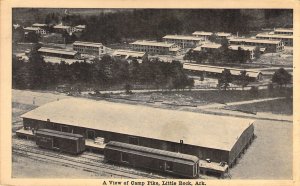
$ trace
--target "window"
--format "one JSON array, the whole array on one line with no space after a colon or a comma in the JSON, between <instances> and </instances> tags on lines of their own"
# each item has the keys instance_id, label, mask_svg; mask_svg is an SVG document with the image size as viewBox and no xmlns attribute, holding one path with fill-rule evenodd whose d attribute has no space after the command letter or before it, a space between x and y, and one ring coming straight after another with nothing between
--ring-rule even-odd
<instances>
[{"instance_id":1,"label":"window","mask_svg":"<svg viewBox=\"0 0 300 186\"><path fill-rule=\"evenodd\" d=\"M165 165L165 170L168 171L173 171L173 162L166 162Z\"/></svg>"},{"instance_id":2,"label":"window","mask_svg":"<svg viewBox=\"0 0 300 186\"><path fill-rule=\"evenodd\" d=\"M139 141L137 137L128 137L128 140L129 144L139 145Z\"/></svg>"},{"instance_id":3,"label":"window","mask_svg":"<svg viewBox=\"0 0 300 186\"><path fill-rule=\"evenodd\" d=\"M128 163L129 162L129 158L128 154L124 153L122 153L121 156L121 161L123 162L127 162Z\"/></svg>"}]
</instances>

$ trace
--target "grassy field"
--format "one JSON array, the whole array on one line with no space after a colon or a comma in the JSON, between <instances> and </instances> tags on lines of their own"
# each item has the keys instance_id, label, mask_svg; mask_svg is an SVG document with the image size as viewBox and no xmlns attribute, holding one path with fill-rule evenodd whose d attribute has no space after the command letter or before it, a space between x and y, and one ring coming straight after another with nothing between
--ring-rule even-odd
<instances>
[{"instance_id":1,"label":"grassy field","mask_svg":"<svg viewBox=\"0 0 300 186\"><path fill-rule=\"evenodd\" d=\"M280 91L277 89L275 89L271 92L265 89L264 90L260 90L259 89L258 94L252 94L251 91L247 90L242 90L218 91L214 90L208 91L190 91L180 92L180 95L184 96L189 97L191 101L194 101L208 103L225 103L250 100L274 97L285 97L286 95L290 95L292 94L291 90L284 91ZM174 93L165 92L164 95L171 95Z\"/></svg>"},{"instance_id":2,"label":"grassy field","mask_svg":"<svg viewBox=\"0 0 300 186\"><path fill-rule=\"evenodd\" d=\"M293 56L291 50L287 49L287 50L282 52L276 53L268 53L261 55L261 57L257 60L254 62L257 63L262 64L277 65L292 66L293 64Z\"/></svg>"},{"instance_id":3,"label":"grassy field","mask_svg":"<svg viewBox=\"0 0 300 186\"><path fill-rule=\"evenodd\" d=\"M289 115L293 115L293 99L277 99L279 100L275 100L262 102L248 104L244 104L235 106L226 106L225 109L239 110L249 112L255 113L258 112L269 112L273 114Z\"/></svg>"}]
</instances>

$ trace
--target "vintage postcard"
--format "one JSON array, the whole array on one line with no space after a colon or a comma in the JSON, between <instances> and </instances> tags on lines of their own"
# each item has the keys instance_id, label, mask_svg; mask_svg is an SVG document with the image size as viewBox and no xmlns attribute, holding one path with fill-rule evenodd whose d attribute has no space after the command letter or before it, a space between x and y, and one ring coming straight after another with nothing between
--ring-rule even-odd
<instances>
[{"instance_id":1,"label":"vintage postcard","mask_svg":"<svg viewBox=\"0 0 300 186\"><path fill-rule=\"evenodd\" d=\"M297 101L299 51L299 1L272 1L268 0L257 2L229 1L152 1L146 2L130 0L108 1L16 1L1 1L1 126L1 185L96 185L161 186L234 185L299 185L299 121Z\"/></svg>"}]
</instances>

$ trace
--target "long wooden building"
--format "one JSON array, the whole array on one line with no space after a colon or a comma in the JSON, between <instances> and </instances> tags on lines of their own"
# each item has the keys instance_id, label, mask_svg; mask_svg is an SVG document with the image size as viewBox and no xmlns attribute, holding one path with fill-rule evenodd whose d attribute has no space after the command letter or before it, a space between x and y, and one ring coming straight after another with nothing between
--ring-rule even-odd
<instances>
[{"instance_id":1,"label":"long wooden building","mask_svg":"<svg viewBox=\"0 0 300 186\"><path fill-rule=\"evenodd\" d=\"M35 130L44 128L83 135L87 139L94 139L100 137L104 139L104 143L111 141L115 141L143 146L168 151L192 155L196 156L201 160L209 159L213 162L227 162L229 166L234 164L236 160L253 139L254 133L253 121L245 119L196 113L183 111L169 110L138 105L131 105L104 101L100 101L78 98L70 98L48 103L22 115L24 127L29 130Z\"/></svg>"}]
</instances>

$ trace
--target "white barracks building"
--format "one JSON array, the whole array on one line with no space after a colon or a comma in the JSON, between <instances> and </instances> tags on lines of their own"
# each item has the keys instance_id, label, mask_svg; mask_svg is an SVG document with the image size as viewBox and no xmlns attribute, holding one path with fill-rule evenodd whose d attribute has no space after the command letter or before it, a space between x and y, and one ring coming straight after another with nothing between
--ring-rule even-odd
<instances>
[{"instance_id":1,"label":"white barracks building","mask_svg":"<svg viewBox=\"0 0 300 186\"><path fill-rule=\"evenodd\" d=\"M256 35L257 40L258 39L262 39L275 40L281 41L283 42L285 46L293 46L293 31L292 29L284 28L276 28L278 29L274 29L274 31L269 33L260 33Z\"/></svg>"},{"instance_id":2,"label":"white barracks building","mask_svg":"<svg viewBox=\"0 0 300 186\"><path fill-rule=\"evenodd\" d=\"M202 40L203 41L205 40L199 37L192 36L178 35L167 35L163 37L163 40L166 42L174 43L178 45L183 48L195 48L195 47L200 45Z\"/></svg>"},{"instance_id":3,"label":"white barracks building","mask_svg":"<svg viewBox=\"0 0 300 186\"><path fill-rule=\"evenodd\" d=\"M173 43L163 42L151 41L139 40L129 44L132 46L132 50L143 52L146 52L152 54L168 54L177 55L180 51L181 49L177 44Z\"/></svg>"},{"instance_id":4,"label":"white barracks building","mask_svg":"<svg viewBox=\"0 0 300 186\"><path fill-rule=\"evenodd\" d=\"M73 50L79 52L81 54L86 54L99 57L105 54L105 48L102 44L102 43L85 42L81 41L75 41L73 44Z\"/></svg>"}]
</instances>

